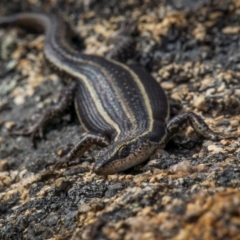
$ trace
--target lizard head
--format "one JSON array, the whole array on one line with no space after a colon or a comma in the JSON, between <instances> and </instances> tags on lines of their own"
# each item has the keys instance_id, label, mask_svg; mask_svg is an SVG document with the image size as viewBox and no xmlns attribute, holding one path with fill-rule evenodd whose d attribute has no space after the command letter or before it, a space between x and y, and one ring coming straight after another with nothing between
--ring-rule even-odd
<instances>
[{"instance_id":1,"label":"lizard head","mask_svg":"<svg viewBox=\"0 0 240 240\"><path fill-rule=\"evenodd\" d=\"M117 172L123 171L141 163L147 160L152 154L157 147L159 143L152 142L148 139L144 138L132 138L134 139L114 143L105 148L100 155L97 160L93 167L93 171L98 174L103 175L113 174Z\"/></svg>"}]
</instances>

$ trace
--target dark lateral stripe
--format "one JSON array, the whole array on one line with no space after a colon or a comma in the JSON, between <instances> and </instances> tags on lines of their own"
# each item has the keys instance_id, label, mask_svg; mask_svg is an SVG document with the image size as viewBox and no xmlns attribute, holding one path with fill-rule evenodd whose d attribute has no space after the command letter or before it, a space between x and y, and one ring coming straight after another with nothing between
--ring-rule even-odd
<instances>
[{"instance_id":1,"label":"dark lateral stripe","mask_svg":"<svg viewBox=\"0 0 240 240\"><path fill-rule=\"evenodd\" d=\"M113 131L107 122L101 116L101 115L96 107L94 102L91 97L87 89L82 82L79 82L80 86L78 90L77 91L75 102L77 113L80 121L85 128L85 129L89 131L106 133L107 132Z\"/></svg>"}]
</instances>

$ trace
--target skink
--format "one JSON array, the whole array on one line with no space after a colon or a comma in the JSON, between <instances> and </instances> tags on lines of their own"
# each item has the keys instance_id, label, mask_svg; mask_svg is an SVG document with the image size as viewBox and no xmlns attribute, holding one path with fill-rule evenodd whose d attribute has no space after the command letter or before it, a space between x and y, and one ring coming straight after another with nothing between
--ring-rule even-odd
<instances>
[{"instance_id":1,"label":"skink","mask_svg":"<svg viewBox=\"0 0 240 240\"><path fill-rule=\"evenodd\" d=\"M75 109L81 124L86 129L86 134L72 149L68 154L57 162L54 168L58 168L63 164L82 156L92 145L96 145L102 148L98 154L98 158L93 167L93 171L98 174L106 175L122 171L139 164L149 159L151 155L155 153L157 149L163 148L168 141L178 133L179 129L189 123L200 135L213 140L217 140L230 137L215 133L209 129L205 122L197 115L190 112L179 115L173 118L168 122L169 112L169 105L164 91L153 77L141 67L135 66L128 66L116 61L99 56L87 55L83 54L71 47L68 37L69 28L62 20L53 15L34 13L22 13L15 15L0 18L0 27L11 25L17 25L21 27L41 30L45 32L44 54L47 60L59 70L66 73L71 80L64 96L57 106L53 107L47 111L41 118L28 132L31 136L32 143L36 135L41 136L45 125L54 117L60 114L74 101Z\"/></svg>"}]
</instances>

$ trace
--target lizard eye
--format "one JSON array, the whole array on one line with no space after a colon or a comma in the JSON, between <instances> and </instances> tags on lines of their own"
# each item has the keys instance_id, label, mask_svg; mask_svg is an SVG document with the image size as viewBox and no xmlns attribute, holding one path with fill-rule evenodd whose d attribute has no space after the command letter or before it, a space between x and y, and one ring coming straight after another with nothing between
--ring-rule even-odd
<instances>
[{"instance_id":1,"label":"lizard eye","mask_svg":"<svg viewBox=\"0 0 240 240\"><path fill-rule=\"evenodd\" d=\"M120 149L118 153L119 157L122 157L123 158L129 155L131 149L130 145L124 145L126 146L122 146Z\"/></svg>"}]
</instances>

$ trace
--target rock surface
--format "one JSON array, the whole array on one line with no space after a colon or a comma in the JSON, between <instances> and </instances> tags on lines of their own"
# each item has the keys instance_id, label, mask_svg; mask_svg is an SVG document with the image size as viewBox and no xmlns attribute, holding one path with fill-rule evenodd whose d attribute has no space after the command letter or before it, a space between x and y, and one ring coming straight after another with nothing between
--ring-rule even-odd
<instances>
[{"instance_id":1,"label":"rock surface","mask_svg":"<svg viewBox=\"0 0 240 240\"><path fill-rule=\"evenodd\" d=\"M38 141L37 149L31 148L28 137L15 137L10 134L13 129L25 129L37 120L44 109L57 102L63 85L60 76L49 67L43 56L43 36L16 28L0 29L0 239L124 239L129 240L140 239L173 239L177 240L194 239L240 239L240 139L224 140L217 142L200 139L189 127L185 132L185 136L193 139L192 143L182 147L170 142L159 160L155 159L122 173L104 177L98 176L91 171L93 160L88 154L68 168L64 168L51 175L40 176L47 164L56 160L61 153L78 141L83 131L74 114L65 115L50 125L46 132L46 139ZM12 1L0 0L0 16L26 11L39 11L56 13L68 21L80 38L74 43L86 54L106 55L108 51L115 46L110 40L124 24L136 22L136 30L134 37L136 44L136 52L132 59L147 68L165 90L169 98L172 116L187 111L193 111L202 116L212 129L219 132L240 134L240 0L161 1L135 0L102 0L62 1L18 0Z\"/></svg>"}]
</instances>

